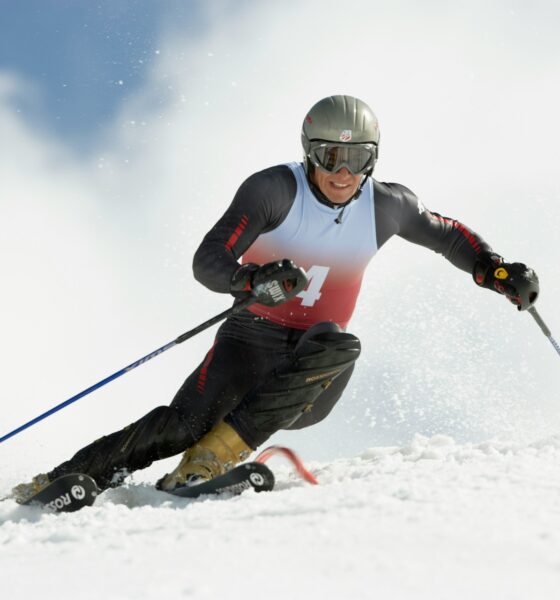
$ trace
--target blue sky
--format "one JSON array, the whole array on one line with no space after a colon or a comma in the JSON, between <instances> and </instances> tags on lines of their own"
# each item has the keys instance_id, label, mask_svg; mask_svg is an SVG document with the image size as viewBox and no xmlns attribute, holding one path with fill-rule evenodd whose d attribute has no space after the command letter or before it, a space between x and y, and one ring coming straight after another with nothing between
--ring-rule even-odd
<instances>
[{"instance_id":1,"label":"blue sky","mask_svg":"<svg viewBox=\"0 0 560 600\"><path fill-rule=\"evenodd\" d=\"M112 117L122 100L135 92L140 86L158 51L158 41L162 26L170 21L183 30L185 36L195 36L201 24L197 2L160 2L145 0L26 0L22 2L3 2L0 23L0 68L20 74L36 86L36 94L19 94L13 101L14 109L21 112L24 118L63 137L78 147L90 147L97 128Z\"/></svg>"}]
</instances>

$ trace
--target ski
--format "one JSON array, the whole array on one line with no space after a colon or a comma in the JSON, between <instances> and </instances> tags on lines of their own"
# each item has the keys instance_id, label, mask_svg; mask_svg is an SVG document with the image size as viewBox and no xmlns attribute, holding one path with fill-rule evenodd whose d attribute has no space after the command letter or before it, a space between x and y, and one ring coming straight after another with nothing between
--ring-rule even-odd
<instances>
[{"instance_id":1,"label":"ski","mask_svg":"<svg viewBox=\"0 0 560 600\"><path fill-rule=\"evenodd\" d=\"M96 483L90 476L84 474L76 473L63 476L56 479L50 483L43 489L22 504L27 505L38 505L55 512L74 512L86 506L91 506L95 501L98 493L98 489Z\"/></svg>"},{"instance_id":2,"label":"ski","mask_svg":"<svg viewBox=\"0 0 560 600\"><path fill-rule=\"evenodd\" d=\"M257 492L270 491L274 488L274 476L271 470L263 464L256 462L249 462L236 467L224 474L205 482L190 486L184 486L178 487L171 491L166 491L166 493L186 498L195 498L205 495L214 495L229 494L238 495L251 488Z\"/></svg>"},{"instance_id":3,"label":"ski","mask_svg":"<svg viewBox=\"0 0 560 600\"><path fill-rule=\"evenodd\" d=\"M159 490L174 496L193 499L207 495L239 495L250 488L258 492L273 490L275 483L274 474L263 462L276 454L281 454L290 459L297 468L299 474L311 483L317 484L316 480L304 467L300 460L294 452L286 448L273 446L261 453L254 462L245 463L236 467L224 474L195 485L178 487L171 491L163 490L157 486ZM93 505L100 492L93 478L88 475L80 473L74 473L56 479L39 492L23 503L23 505L38 505L46 509L56 512L74 512L84 507Z\"/></svg>"}]
</instances>

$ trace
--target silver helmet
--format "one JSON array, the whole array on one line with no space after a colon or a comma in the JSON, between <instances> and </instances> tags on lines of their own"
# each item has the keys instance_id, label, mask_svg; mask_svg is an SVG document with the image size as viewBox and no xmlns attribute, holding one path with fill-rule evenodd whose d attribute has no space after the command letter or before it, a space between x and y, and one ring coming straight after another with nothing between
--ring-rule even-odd
<instances>
[{"instance_id":1,"label":"silver helmet","mask_svg":"<svg viewBox=\"0 0 560 600\"><path fill-rule=\"evenodd\" d=\"M346 165L354 174L371 175L377 160L380 136L378 121L374 113L366 103L355 97L344 95L336 95L322 99L310 109L303 122L301 136L304 153L304 165L307 173L312 165L330 171L336 171Z\"/></svg>"}]
</instances>

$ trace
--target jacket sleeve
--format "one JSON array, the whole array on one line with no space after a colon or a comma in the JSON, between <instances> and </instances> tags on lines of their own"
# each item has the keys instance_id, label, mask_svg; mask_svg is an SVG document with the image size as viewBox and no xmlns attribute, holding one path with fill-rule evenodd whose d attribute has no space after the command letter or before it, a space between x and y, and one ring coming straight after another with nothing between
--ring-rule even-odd
<instances>
[{"instance_id":1,"label":"jacket sleeve","mask_svg":"<svg viewBox=\"0 0 560 600\"><path fill-rule=\"evenodd\" d=\"M421 245L442 255L456 267L472 274L475 265L480 255L493 252L491 248L478 234L468 227L455 219L445 217L426 208L420 200L409 190L405 187L397 184L391 184L393 194L400 204L397 235L413 243Z\"/></svg>"},{"instance_id":2,"label":"jacket sleeve","mask_svg":"<svg viewBox=\"0 0 560 600\"><path fill-rule=\"evenodd\" d=\"M296 181L289 167L281 165L252 175L241 185L229 207L224 214L206 235L194 256L193 263L193 271L196 279L211 290L220 293L229 293L232 275L240 266L238 260L260 234L271 230L278 226L286 216L295 197L296 189Z\"/></svg>"}]
</instances>

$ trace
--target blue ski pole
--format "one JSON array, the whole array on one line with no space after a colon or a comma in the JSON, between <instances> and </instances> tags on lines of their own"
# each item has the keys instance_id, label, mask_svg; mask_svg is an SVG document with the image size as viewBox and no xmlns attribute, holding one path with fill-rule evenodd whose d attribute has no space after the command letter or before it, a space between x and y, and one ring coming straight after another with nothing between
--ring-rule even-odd
<instances>
[{"instance_id":1,"label":"blue ski pole","mask_svg":"<svg viewBox=\"0 0 560 600\"><path fill-rule=\"evenodd\" d=\"M552 336L550 329L546 325L541 317L535 308L532 307L527 310L535 320L545 335L549 340L559 355L560 355L560 346L556 340Z\"/></svg>"},{"instance_id":2,"label":"blue ski pole","mask_svg":"<svg viewBox=\"0 0 560 600\"><path fill-rule=\"evenodd\" d=\"M143 364L162 353L194 336L222 320L244 309L254 302L256 298L252 297L236 303L229 309L219 314L189 331L181 335L174 340L134 362L74 396L43 413L0 438L0 443L5 441L19 433L87 395L128 372Z\"/></svg>"}]
</instances>

